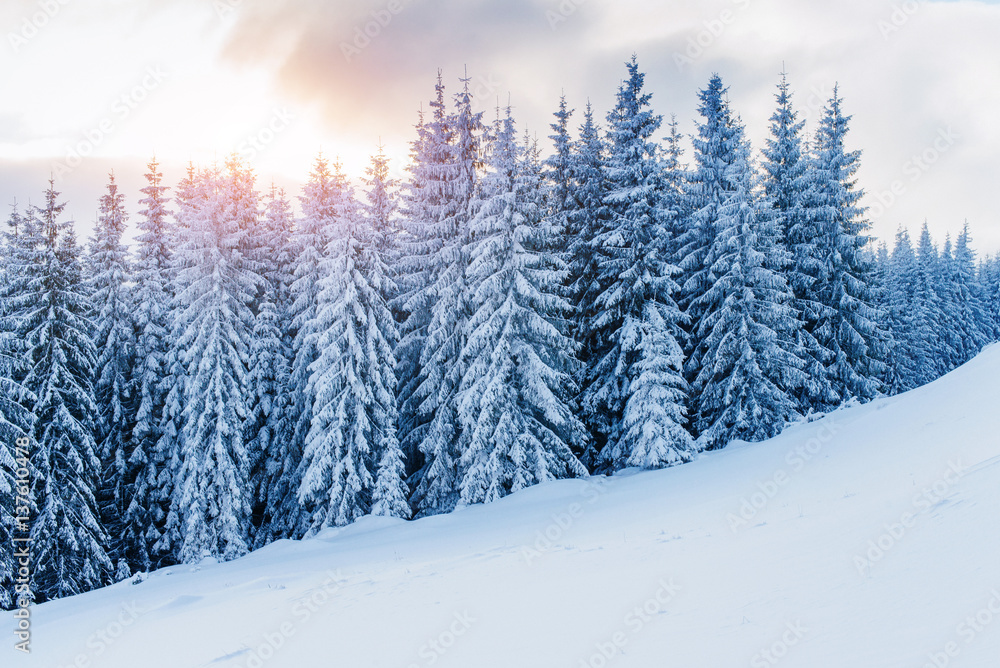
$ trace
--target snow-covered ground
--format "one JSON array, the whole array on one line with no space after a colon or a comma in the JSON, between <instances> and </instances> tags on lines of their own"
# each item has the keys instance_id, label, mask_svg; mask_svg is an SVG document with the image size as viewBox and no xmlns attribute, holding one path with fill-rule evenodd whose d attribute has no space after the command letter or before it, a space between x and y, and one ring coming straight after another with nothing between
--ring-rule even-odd
<instances>
[{"instance_id":1,"label":"snow-covered ground","mask_svg":"<svg viewBox=\"0 0 1000 668\"><path fill-rule=\"evenodd\" d=\"M1 666L172 668L259 666L310 668L512 667L539 668L784 666L814 668L1000 667L1000 346L992 346L972 362L927 387L793 427L766 443L733 446L676 469L542 485L493 504L408 523L371 518L303 542L281 541L233 563L175 567L154 573L139 584L126 583L33 608L31 656L13 652L12 615L4 612Z\"/></svg>"}]
</instances>

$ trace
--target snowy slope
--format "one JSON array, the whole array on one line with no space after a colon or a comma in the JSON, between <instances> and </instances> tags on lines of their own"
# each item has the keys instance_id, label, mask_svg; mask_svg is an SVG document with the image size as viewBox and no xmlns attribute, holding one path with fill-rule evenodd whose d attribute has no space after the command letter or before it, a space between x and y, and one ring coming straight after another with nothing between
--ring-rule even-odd
<instances>
[{"instance_id":1,"label":"snowy slope","mask_svg":"<svg viewBox=\"0 0 1000 668\"><path fill-rule=\"evenodd\" d=\"M526 490L500 502L409 523L371 519L303 542L281 541L236 562L167 568L137 585L128 583L35 607L30 658L3 648L0 666L194 667L380 667L646 667L799 666L808 668L957 666L1000 667L1000 346L992 346L972 362L931 385L891 399L843 410L816 422L795 426L767 443L734 446L679 468L602 479L561 481ZM11 616L4 614L3 635L12 647Z\"/></svg>"}]
</instances>

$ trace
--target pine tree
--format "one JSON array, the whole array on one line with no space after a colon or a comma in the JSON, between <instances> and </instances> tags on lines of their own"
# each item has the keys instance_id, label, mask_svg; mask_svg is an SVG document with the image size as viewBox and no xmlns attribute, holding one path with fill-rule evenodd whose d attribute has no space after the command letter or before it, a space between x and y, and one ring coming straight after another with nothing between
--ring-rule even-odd
<instances>
[{"instance_id":1,"label":"pine tree","mask_svg":"<svg viewBox=\"0 0 1000 668\"><path fill-rule=\"evenodd\" d=\"M30 410L36 420L31 435L34 443L33 462L37 470L33 492L39 513L31 525L33 590L39 600L49 600L83 592L109 583L113 568L95 496L100 470L93 417L97 412L92 381L97 355L92 339L92 306L86 296L80 263L80 254L71 223L59 220L65 205L57 203L58 195L51 179L43 207L33 208L39 223L39 241L16 288L12 308L20 313L18 335L26 342L29 368L22 384L37 398Z\"/></svg>"},{"instance_id":2,"label":"pine tree","mask_svg":"<svg viewBox=\"0 0 1000 668\"><path fill-rule=\"evenodd\" d=\"M101 199L95 234L90 251L87 268L90 297L95 309L93 338L98 354L93 384L98 410L95 420L95 435L102 464L99 498L103 526L113 538L109 554L118 565L118 571L126 577L131 574L129 554L135 546L137 527L125 527L124 518L132 503L135 473L129 463L132 453L132 432L136 423L137 401L134 372L135 360L135 343L134 302L130 294L132 278L128 250L122 241L128 219L124 204L125 195L119 191L113 172Z\"/></svg>"},{"instance_id":3,"label":"pine tree","mask_svg":"<svg viewBox=\"0 0 1000 668\"><path fill-rule=\"evenodd\" d=\"M680 288L677 300L687 317L685 342L686 376L690 382L701 372L700 361L696 356L699 340L697 329L708 307L702 298L719 278L713 266L717 258L711 256L720 217L720 208L737 189L732 179L738 154L738 143L741 137L735 125L721 78L716 74L711 77L707 87L699 92L699 112L703 120L697 125L697 135L693 138L694 156L694 168L687 178L687 199L692 212L683 227L678 241L677 259L681 271L678 281Z\"/></svg>"},{"instance_id":4,"label":"pine tree","mask_svg":"<svg viewBox=\"0 0 1000 668\"><path fill-rule=\"evenodd\" d=\"M962 364L976 356L994 338L993 327L980 283L977 279L975 254L970 245L971 238L967 222L956 241L947 276L950 291L951 313L948 320L956 323L956 329L960 337L960 346L956 363Z\"/></svg>"},{"instance_id":5,"label":"pine tree","mask_svg":"<svg viewBox=\"0 0 1000 668\"><path fill-rule=\"evenodd\" d=\"M372 159L363 181L366 186L365 227L371 239L367 252L368 280L377 291L383 303L375 305L380 317L384 318L383 308L392 313L390 306L398 296L399 290L393 278L399 265L400 223L398 218L399 202L399 181L390 176L388 159L380 145L378 153ZM376 474L371 509L373 515L407 518L412 514L408 502L409 490L405 482L407 475L405 457L397 432L400 420L397 399L398 381L395 368L388 367L379 377L390 397L385 403L384 421L376 437ZM389 328L387 322L380 330L387 343L392 346L394 366L399 367L395 355L400 336L398 327ZM390 368L392 372L391 379L387 372Z\"/></svg>"},{"instance_id":6,"label":"pine tree","mask_svg":"<svg viewBox=\"0 0 1000 668\"><path fill-rule=\"evenodd\" d=\"M557 252L564 257L568 257L568 249L571 242L569 217L575 209L573 167L574 158L573 151L573 141L569 131L569 121L574 111L567 107L565 95L561 95L558 109L553 115L556 121L549 125L553 133L548 137L553 141L554 153L544 160L544 172L548 195L547 214L551 219L551 224L555 226Z\"/></svg>"},{"instance_id":7,"label":"pine tree","mask_svg":"<svg viewBox=\"0 0 1000 668\"><path fill-rule=\"evenodd\" d=\"M31 305L15 306L15 302L28 285L25 280L32 269L31 263L36 259L41 240L37 220L30 211L27 216L22 216L15 205L7 224L10 230L3 235L3 259L0 263L0 341L0 440L6 445L27 434L34 419L28 408L37 400L24 386L22 382L27 371L25 357L27 349L19 319ZM5 505L4 509L10 509L12 505Z\"/></svg>"},{"instance_id":8,"label":"pine tree","mask_svg":"<svg viewBox=\"0 0 1000 668\"><path fill-rule=\"evenodd\" d=\"M843 115L837 87L826 107L817 132L815 154L807 171L807 185L803 205L810 218L804 229L812 229L817 243L816 255L822 268L811 289L811 300L820 306L819 312L807 321L806 329L827 352L827 376L839 403L852 398L867 400L877 396L882 389L881 379L886 372L887 340L883 314L878 307L877 286L867 232L870 226L859 203L864 192L857 187L855 176L859 165L860 152L846 150L844 141L851 117Z\"/></svg>"},{"instance_id":9,"label":"pine tree","mask_svg":"<svg viewBox=\"0 0 1000 668\"><path fill-rule=\"evenodd\" d=\"M435 98L430 104L432 111L431 119L426 122L422 111L417 126L417 136L411 145L410 176L403 187L401 214L401 234L397 245L398 255L393 273L396 278L398 294L391 304L400 324L401 339L396 348L400 439L411 473L422 468L424 461L419 446L430 418L420 408L421 401L417 392L422 378L421 355L425 346L432 305L436 299L431 289L441 268L437 258L446 230L441 223L448 215L451 207L447 185L452 154L451 147L452 133L446 112L444 89L439 70Z\"/></svg>"},{"instance_id":10,"label":"pine tree","mask_svg":"<svg viewBox=\"0 0 1000 668\"><path fill-rule=\"evenodd\" d=\"M179 465L175 473L171 511L178 519L178 558L187 564L207 557L230 559L246 554L251 503L248 492L249 460L243 432L251 408L248 376L249 348L254 322L251 306L263 280L242 252L247 246L248 227L240 227L231 215L235 209L255 209L256 194L238 162L230 161L225 176L216 170L200 175L202 195L192 218L186 221L191 243L180 250L186 267L179 273L175 330L181 335L177 343L185 369ZM233 197L251 200L234 206Z\"/></svg>"},{"instance_id":11,"label":"pine tree","mask_svg":"<svg viewBox=\"0 0 1000 668\"><path fill-rule=\"evenodd\" d=\"M146 185L141 191L144 196L140 201L138 249L135 267L136 286L134 319L135 333L135 365L133 373L137 402L134 428L131 435L132 449L127 465L134 475L132 499L123 516L123 542L126 559L137 570L148 571L155 565L152 556L166 517L166 499L161 496L159 476L164 473L164 462L158 449L164 400L163 386L165 356L168 348L167 331L171 295L171 227L168 221L166 186L162 185L162 174L154 157L147 165Z\"/></svg>"},{"instance_id":12,"label":"pine tree","mask_svg":"<svg viewBox=\"0 0 1000 668\"><path fill-rule=\"evenodd\" d=\"M395 435L396 416L393 346L397 336L394 319L382 296L391 290L385 276L386 268L374 243L377 231L366 225L350 187L340 193L326 259L320 265L321 275L315 321L309 326L316 334L317 361L312 365L307 391L314 398L312 425L306 437L302 463L302 481L298 491L299 500L310 517L310 534L330 526L343 526L370 512L375 501L381 514L408 514L401 504L405 493L398 465L400 454ZM381 482L379 499L374 497L377 476Z\"/></svg>"},{"instance_id":13,"label":"pine tree","mask_svg":"<svg viewBox=\"0 0 1000 668\"><path fill-rule=\"evenodd\" d=\"M180 519L173 502L181 462L184 397L188 378L184 347L181 343L186 323L179 317L185 306L178 296L186 285L180 280L182 273L192 269L203 239L191 226L208 206L207 175L198 171L191 162L175 191L174 224L169 231L173 252L167 272L171 280L168 290L172 297L167 315L166 344L163 360L164 374L158 389L163 401L154 459L161 464L157 479L157 496L166 513L153 548L153 558L156 565L161 566L177 563L182 541Z\"/></svg>"},{"instance_id":14,"label":"pine tree","mask_svg":"<svg viewBox=\"0 0 1000 668\"><path fill-rule=\"evenodd\" d=\"M572 308L570 327L571 337L579 344L580 375L588 368L598 348L597 331L590 326L598 314L597 298L601 291L598 275L599 251L594 241L604 229L608 216L608 208L604 201L607 188L605 173L606 147L600 129L594 120L592 106L588 101L579 135L571 153L572 199L566 219L566 235L568 242L568 261L566 284ZM598 433L596 438L588 439L586 448L580 460L591 470L596 466L598 453L603 444ZM578 385L582 385L584 380L581 375L578 379Z\"/></svg>"},{"instance_id":15,"label":"pine tree","mask_svg":"<svg viewBox=\"0 0 1000 668\"><path fill-rule=\"evenodd\" d=\"M255 519L254 545L261 546L280 536L274 534L274 515L276 498L272 497L272 489L286 484L275 475L279 473L291 474L290 467L286 462L288 442L292 431L287 428L288 386L290 375L287 353L282 337L278 308L269 298L263 300L254 319L249 350L249 375L247 381L251 408L245 431L249 464L249 475Z\"/></svg>"},{"instance_id":16,"label":"pine tree","mask_svg":"<svg viewBox=\"0 0 1000 668\"><path fill-rule=\"evenodd\" d=\"M683 377L683 353L678 340L682 316L674 300L676 266L669 263L669 252L665 246L676 212L664 209L661 197L662 173L657 162L657 148L652 140L662 120L649 109L651 95L642 91L644 79L634 56L626 65L629 75L619 89L616 106L609 114L609 155L605 166L607 221L594 243L597 254L597 283L602 289L595 301L595 316L589 324L593 345L581 396L581 407L590 428L603 443L598 467L615 471L626 466L660 467L691 461L696 451L684 424L687 387Z\"/></svg>"},{"instance_id":17,"label":"pine tree","mask_svg":"<svg viewBox=\"0 0 1000 668\"><path fill-rule=\"evenodd\" d=\"M271 291L264 294L255 318L250 368L254 400L251 418L248 422L248 439L252 440L251 450L260 453L259 462L251 474L254 493L254 548L291 535L289 506L297 506L295 483L299 459L292 441L294 430L291 380L292 338L290 328L284 326L290 319L293 268L296 252L292 239L294 223L290 204L284 192L272 186L264 209L263 236L260 246L266 258L264 273Z\"/></svg>"},{"instance_id":18,"label":"pine tree","mask_svg":"<svg viewBox=\"0 0 1000 668\"><path fill-rule=\"evenodd\" d=\"M922 227L916 253L916 268L914 280L914 294L912 307L916 312L917 319L924 323L923 343L926 353L917 380L917 386L928 383L950 371L948 338L939 331L940 323L944 322L944 301L941 294L941 287L938 282L939 272L939 258L937 249L933 242L926 221Z\"/></svg>"},{"instance_id":19,"label":"pine tree","mask_svg":"<svg viewBox=\"0 0 1000 668\"><path fill-rule=\"evenodd\" d=\"M886 394L891 396L897 392L902 380L900 373L901 362L899 358L901 345L897 337L897 328L894 322L893 307L892 303L894 298L894 278L892 272L891 256L888 245L884 240L880 240L876 248L874 270L879 289L878 307L883 313L888 353L885 361L886 369L882 379Z\"/></svg>"},{"instance_id":20,"label":"pine tree","mask_svg":"<svg viewBox=\"0 0 1000 668\"><path fill-rule=\"evenodd\" d=\"M446 121L451 139L449 155L442 167L443 209L425 223L425 239L430 239L431 249L427 262L433 268L423 291L423 299L430 303L430 316L419 361L420 375L411 400L417 402L422 423L418 436L418 446L424 457L424 466L416 474L416 487L411 501L420 514L450 511L458 500L459 424L455 396L464 371L460 363L460 354L465 345L469 313L466 269L468 265L469 222L474 215L474 198L481 164L480 145L483 129L480 112L473 111L468 78L463 78L463 91L455 95L455 110Z\"/></svg>"},{"instance_id":21,"label":"pine tree","mask_svg":"<svg viewBox=\"0 0 1000 668\"><path fill-rule=\"evenodd\" d=\"M274 220L274 210L267 216L262 215L259 194L256 190L256 177L252 169L234 155L226 161L226 176L220 193L222 200L222 218L227 225L240 231L242 242L235 247L237 260L249 275L256 275L254 291L248 305L252 319L248 342L249 359L245 398L249 411L243 422L244 468L249 486L247 498L252 510L247 534L252 541L261 522L263 475L276 439L284 439L285 414L283 410L288 384L288 359L284 349L276 300L279 296L277 288L287 286L286 270L278 264L287 241L289 220L280 218L282 205L270 201L270 206L278 208L279 220Z\"/></svg>"},{"instance_id":22,"label":"pine tree","mask_svg":"<svg viewBox=\"0 0 1000 668\"><path fill-rule=\"evenodd\" d=\"M995 342L1000 335L1000 255L995 254L985 258L981 261L977 270L977 281L982 294L988 323L986 329L990 340Z\"/></svg>"},{"instance_id":23,"label":"pine tree","mask_svg":"<svg viewBox=\"0 0 1000 668\"><path fill-rule=\"evenodd\" d=\"M683 155L682 138L676 117L672 115L668 127L670 132L665 139L666 144L662 153L661 170L661 207L667 214L668 225L665 229L664 251L669 262L679 266L681 259L679 251L681 237L693 212L687 186L688 173L686 166L682 163Z\"/></svg>"},{"instance_id":24,"label":"pine tree","mask_svg":"<svg viewBox=\"0 0 1000 668\"><path fill-rule=\"evenodd\" d=\"M362 181L366 188L366 198L364 213L372 230L372 242L376 251L388 267L394 267L397 263L397 252L396 248L399 222L396 217L399 207L397 190L399 186L398 180L391 177L389 169L389 159L384 153L384 147L380 145L377 154L371 157L371 162ZM385 295L388 301L395 295Z\"/></svg>"},{"instance_id":25,"label":"pine tree","mask_svg":"<svg viewBox=\"0 0 1000 668\"><path fill-rule=\"evenodd\" d=\"M332 240L336 229L337 209L347 186L346 177L341 173L339 164L335 164L332 172L328 162L322 155L316 159L310 178L299 197L302 215L293 238L297 253L291 292L292 302L290 316L293 336L291 377L292 399L290 419L294 420L294 434L291 439L287 459L295 465L294 478L289 481L289 496L281 502L279 516L286 518L288 537L303 536L312 527L312 519L299 505L298 494L301 484L303 448L312 425L315 399L310 386L311 366L319 358L317 322L319 285L322 276L320 268L327 257L327 246Z\"/></svg>"},{"instance_id":26,"label":"pine tree","mask_svg":"<svg viewBox=\"0 0 1000 668\"><path fill-rule=\"evenodd\" d=\"M908 232L902 228L897 232L887 274L887 320L892 339L896 345L890 351L891 379L888 391L894 394L918 387L923 381L924 370L928 367L933 353L930 347L934 333L931 322L927 320L925 311L916 305L917 261Z\"/></svg>"},{"instance_id":27,"label":"pine tree","mask_svg":"<svg viewBox=\"0 0 1000 668\"><path fill-rule=\"evenodd\" d=\"M735 147L729 161L728 183L734 188L716 209L715 233L706 257L711 259L710 272L717 277L705 293L690 302L702 314L693 332L697 342L693 352L697 370L693 383L694 419L700 442L707 449L725 447L731 440L760 441L778 434L786 422L798 417L797 402L792 395L806 380L796 341L798 324L792 303L793 295L781 271L788 263L787 253L779 243L781 230L765 204L755 201L754 176L750 158L750 147L738 118L729 123Z\"/></svg>"},{"instance_id":28,"label":"pine tree","mask_svg":"<svg viewBox=\"0 0 1000 668\"><path fill-rule=\"evenodd\" d=\"M955 322L957 327L949 327L942 334L942 339L941 343L945 373L958 367L961 363L963 343L954 306L952 287L953 252L950 234L946 234L940 253L935 257L934 288L940 299L940 308L941 322Z\"/></svg>"},{"instance_id":29,"label":"pine tree","mask_svg":"<svg viewBox=\"0 0 1000 668\"><path fill-rule=\"evenodd\" d=\"M30 448L30 440L23 441L31 427L24 409L12 399L19 396L27 398L22 388L7 376L15 362L10 353L10 341L6 339L6 332L0 332L0 389L4 393L0 399L0 456L0 512L0 539L7 548L0 555L0 610L11 610L18 597L15 590L18 567L15 551L24 545L18 541L27 538L18 517L34 512L34 505L31 501L30 485L19 484L18 469L29 464L30 459L17 452L19 447ZM19 445L26 442L27 446Z\"/></svg>"},{"instance_id":30,"label":"pine tree","mask_svg":"<svg viewBox=\"0 0 1000 668\"><path fill-rule=\"evenodd\" d=\"M823 264L818 255L817 241L821 235L814 225L814 218L805 210L804 194L808 186L808 156L804 155L802 133L804 125L792 105L792 97L786 74L782 73L776 96L777 108L771 117L770 135L765 141L763 169L763 190L768 214L774 217L778 244L790 253L789 266L781 268L795 296L794 307L803 326L798 328L798 341L806 367L806 381L797 395L800 411L823 410L838 400L823 367L829 356L828 351L816 341L808 325L815 322L823 308L814 298L813 289L823 270Z\"/></svg>"},{"instance_id":31,"label":"pine tree","mask_svg":"<svg viewBox=\"0 0 1000 668\"><path fill-rule=\"evenodd\" d=\"M4 235L3 258L0 262L0 328L0 544L15 547L14 538L22 539L27 537L27 528L18 523L17 516L32 515L36 510L30 488L30 476L36 475L30 457L21 457L17 451L18 439L25 439L33 432L33 416L27 409L38 400L21 382L25 374L26 349L24 340L19 337L18 311L11 303L25 285L21 278L27 275L31 259L40 239L31 217L22 218L15 205L8 223L11 230ZM0 555L0 609L7 610L12 608L17 597L15 593L15 579L18 566L13 549L6 549ZM27 490L23 478L18 478L17 469L28 469ZM30 454L30 438L27 445Z\"/></svg>"},{"instance_id":32,"label":"pine tree","mask_svg":"<svg viewBox=\"0 0 1000 668\"><path fill-rule=\"evenodd\" d=\"M504 120L498 118L490 138L488 171L481 183L477 212L470 224L472 246L468 271L471 314L468 339L462 352L463 376L456 400L461 428L460 503L490 502L531 485L561 477L586 475L586 470L573 454L573 447L582 445L584 429L572 411L574 344L566 335L564 320L570 305L559 293L565 267L556 250L556 228L546 215L544 186L534 149L517 145L514 122L508 106Z\"/></svg>"}]
</instances>

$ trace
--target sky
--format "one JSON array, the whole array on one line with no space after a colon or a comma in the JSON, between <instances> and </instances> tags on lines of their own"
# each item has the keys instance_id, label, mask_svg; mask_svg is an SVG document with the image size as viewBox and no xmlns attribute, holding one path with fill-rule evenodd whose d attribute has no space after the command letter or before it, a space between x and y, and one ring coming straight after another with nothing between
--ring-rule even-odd
<instances>
[{"instance_id":1,"label":"sky","mask_svg":"<svg viewBox=\"0 0 1000 668\"><path fill-rule=\"evenodd\" d=\"M512 103L520 128L537 135L547 150L552 113L564 93L578 125L588 99L603 119L625 74L624 62L636 53L657 113L676 116L683 134L695 132L697 91L719 72L757 150L764 144L780 73L786 70L797 108L813 131L836 84L853 119L847 148L863 150L858 177L876 236L889 240L901 225L916 233L925 220L939 243L968 224L979 252L1000 252L1000 208L996 204L1000 139L1000 1L991 0L327 0L5 0L0 6L0 204L39 202L51 174L83 236L90 231L108 172L113 171L135 212L146 163L155 154L168 184L176 184L189 161L207 165L236 151L256 168L262 191L274 183L296 196L318 152L342 162L348 175L361 177L371 155L381 144L402 177L420 107L427 107L439 68L450 95L467 75L476 105L491 119L498 104Z\"/></svg>"}]
</instances>

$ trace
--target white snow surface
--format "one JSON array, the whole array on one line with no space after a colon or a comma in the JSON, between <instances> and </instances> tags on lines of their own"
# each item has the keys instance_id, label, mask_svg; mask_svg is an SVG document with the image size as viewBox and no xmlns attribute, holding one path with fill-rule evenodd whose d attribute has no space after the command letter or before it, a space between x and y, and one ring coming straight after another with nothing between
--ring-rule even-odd
<instances>
[{"instance_id":1,"label":"white snow surface","mask_svg":"<svg viewBox=\"0 0 1000 668\"><path fill-rule=\"evenodd\" d=\"M157 668L235 667L460 668L520 667L575 668L774 666L828 668L1000 667L1000 347L995 344L965 366L923 388L790 427L778 437L759 444L736 444L674 469L541 484L491 504L410 522L371 517L305 541L280 541L237 561L172 567L154 573L138 584L128 582L32 608L31 655L13 651L13 613L3 613L1 666Z\"/></svg>"}]
</instances>

